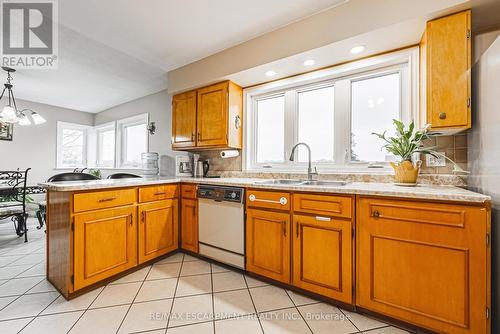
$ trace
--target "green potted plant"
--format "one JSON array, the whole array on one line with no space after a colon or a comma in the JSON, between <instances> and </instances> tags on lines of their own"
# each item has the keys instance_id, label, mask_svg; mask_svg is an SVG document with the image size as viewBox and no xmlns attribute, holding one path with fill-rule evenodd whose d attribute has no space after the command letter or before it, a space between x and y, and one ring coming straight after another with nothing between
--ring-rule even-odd
<instances>
[{"instance_id":1,"label":"green potted plant","mask_svg":"<svg viewBox=\"0 0 500 334\"><path fill-rule=\"evenodd\" d=\"M99 179L102 178L102 174L100 170L100 169L95 168L97 169L91 169L89 170L89 174L90 174L99 178Z\"/></svg>"},{"instance_id":2,"label":"green potted plant","mask_svg":"<svg viewBox=\"0 0 500 334\"><path fill-rule=\"evenodd\" d=\"M413 161L415 153L429 154L435 157L442 157L451 162L454 166L453 172L459 172L466 173L455 162L441 153L435 151L433 147L424 147L423 141L431 137L428 132L429 124L420 130L416 130L413 120L406 129L402 121L394 119L393 122L396 129L396 136L387 138L385 130L383 134L371 133L384 141L384 144L381 149L384 149L395 156L399 158L399 161L390 163L395 172L395 180L396 184L407 185L416 185L417 178L421 167L421 160Z\"/></svg>"}]
</instances>

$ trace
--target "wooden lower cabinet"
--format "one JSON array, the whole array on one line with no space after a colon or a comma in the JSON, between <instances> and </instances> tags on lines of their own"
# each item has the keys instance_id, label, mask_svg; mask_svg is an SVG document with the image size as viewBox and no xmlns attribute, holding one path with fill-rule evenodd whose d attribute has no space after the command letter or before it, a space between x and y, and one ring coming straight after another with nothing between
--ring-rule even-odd
<instances>
[{"instance_id":1,"label":"wooden lower cabinet","mask_svg":"<svg viewBox=\"0 0 500 334\"><path fill-rule=\"evenodd\" d=\"M137 223L135 206L123 207L96 211L75 215L74 220L74 290L80 289L114 275L137 265Z\"/></svg>"},{"instance_id":2,"label":"wooden lower cabinet","mask_svg":"<svg viewBox=\"0 0 500 334\"><path fill-rule=\"evenodd\" d=\"M352 224L351 220L345 220L319 216L293 215L293 222L293 285L346 303L352 303L353 298L352 293Z\"/></svg>"},{"instance_id":3,"label":"wooden lower cabinet","mask_svg":"<svg viewBox=\"0 0 500 334\"><path fill-rule=\"evenodd\" d=\"M487 245L488 221L488 208L450 204L370 198L360 198L358 202L357 223L357 290L356 303L361 307L441 333L489 333L490 321L487 317L489 282L488 266L489 250Z\"/></svg>"},{"instance_id":4,"label":"wooden lower cabinet","mask_svg":"<svg viewBox=\"0 0 500 334\"><path fill-rule=\"evenodd\" d=\"M247 209L246 234L246 269L251 272L285 283L290 283L290 214L277 212L253 209Z\"/></svg>"},{"instance_id":5,"label":"wooden lower cabinet","mask_svg":"<svg viewBox=\"0 0 500 334\"><path fill-rule=\"evenodd\" d=\"M198 254L198 209L197 211L198 204L197 200L193 199L182 198L181 201L181 248Z\"/></svg>"},{"instance_id":6,"label":"wooden lower cabinet","mask_svg":"<svg viewBox=\"0 0 500 334\"><path fill-rule=\"evenodd\" d=\"M145 204L140 204L138 208L140 221L139 226L139 234L138 238L139 250L139 263L145 262L174 250L178 248L178 199L170 199L168 200L158 201Z\"/></svg>"}]
</instances>

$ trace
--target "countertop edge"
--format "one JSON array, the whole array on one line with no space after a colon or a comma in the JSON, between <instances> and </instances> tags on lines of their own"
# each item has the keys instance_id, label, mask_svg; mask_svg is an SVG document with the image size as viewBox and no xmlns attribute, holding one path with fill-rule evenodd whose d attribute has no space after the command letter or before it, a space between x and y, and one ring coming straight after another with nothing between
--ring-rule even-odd
<instances>
[{"instance_id":1,"label":"countertop edge","mask_svg":"<svg viewBox=\"0 0 500 334\"><path fill-rule=\"evenodd\" d=\"M181 182L186 183L207 184L229 186L233 186L260 189L337 194L391 197L395 197L407 199L417 199L446 201L467 202L478 204L486 203L491 201L491 197L453 186L436 186L422 185L400 189L393 185L388 183L368 183L356 182L341 186L334 187L330 186L279 185L259 184L255 184L253 179L220 179L198 178L161 178L125 180L104 180L84 182L78 181L70 181L63 184L45 183L38 184L50 191L60 191L64 192L73 191L85 191L153 185L179 183Z\"/></svg>"}]
</instances>

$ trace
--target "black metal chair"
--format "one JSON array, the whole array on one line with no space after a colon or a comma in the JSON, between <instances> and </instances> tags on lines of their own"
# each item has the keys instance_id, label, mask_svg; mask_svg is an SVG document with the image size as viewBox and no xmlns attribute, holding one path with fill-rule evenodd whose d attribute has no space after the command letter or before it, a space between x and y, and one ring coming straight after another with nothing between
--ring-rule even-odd
<instances>
[{"instance_id":1,"label":"black metal chair","mask_svg":"<svg viewBox=\"0 0 500 334\"><path fill-rule=\"evenodd\" d=\"M72 181L95 180L99 180L99 178L93 175L87 173L75 172L65 172L67 173L62 173L51 176L47 181L48 182L53 182Z\"/></svg>"},{"instance_id":2,"label":"black metal chair","mask_svg":"<svg viewBox=\"0 0 500 334\"><path fill-rule=\"evenodd\" d=\"M5 219L10 217L14 225L17 235L20 237L24 235L25 242L27 242L27 214L26 212L27 178L30 167L24 171L16 170L18 171L0 171L0 220Z\"/></svg>"},{"instance_id":3,"label":"black metal chair","mask_svg":"<svg viewBox=\"0 0 500 334\"><path fill-rule=\"evenodd\" d=\"M81 172L77 172L75 168L75 171L71 172L62 173L51 176L47 181L48 182L76 181L89 180L98 180L99 178L91 174L83 173L83 169ZM41 229L46 221L46 201L40 201L38 204L40 208L36 212L36 214L39 224L36 229Z\"/></svg>"},{"instance_id":4,"label":"black metal chair","mask_svg":"<svg viewBox=\"0 0 500 334\"><path fill-rule=\"evenodd\" d=\"M118 179L135 178L141 178L141 176L133 174L127 173L114 173L116 174L112 174L107 177L109 179Z\"/></svg>"}]
</instances>

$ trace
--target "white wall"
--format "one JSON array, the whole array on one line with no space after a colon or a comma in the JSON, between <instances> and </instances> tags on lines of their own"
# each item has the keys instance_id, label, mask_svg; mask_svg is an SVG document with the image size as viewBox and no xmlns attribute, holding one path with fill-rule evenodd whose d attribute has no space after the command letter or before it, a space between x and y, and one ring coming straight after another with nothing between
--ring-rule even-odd
<instances>
[{"instance_id":1,"label":"white wall","mask_svg":"<svg viewBox=\"0 0 500 334\"><path fill-rule=\"evenodd\" d=\"M41 125L33 125L25 127L18 125L14 125L13 141L0 141L0 170L7 170L32 168L28 176L28 183L33 184L44 181L50 176L57 173L55 169L56 165L56 127L57 121L62 121L89 125L93 124L94 116L93 114L32 102L20 100L16 100L18 107L23 109L28 108L37 112L48 121Z\"/></svg>"},{"instance_id":2,"label":"white wall","mask_svg":"<svg viewBox=\"0 0 500 334\"><path fill-rule=\"evenodd\" d=\"M149 113L151 121L155 121L157 128L156 133L149 138L151 152L158 152L160 156L160 175L172 176L175 174L174 169L175 155L188 153L171 151L171 96L165 91L154 94L117 106L96 114L87 113L23 100L16 101L19 107L31 109L40 113L47 121L43 125L23 127L19 125L14 126L13 141L0 141L0 170L22 169L31 168L28 183L33 184L44 181L51 176L63 170L56 170L56 138L57 134L56 127L57 121L62 121L87 125L97 125L143 113ZM104 177L118 170L101 170ZM140 173L140 171L129 171L135 173Z\"/></svg>"},{"instance_id":3,"label":"white wall","mask_svg":"<svg viewBox=\"0 0 500 334\"><path fill-rule=\"evenodd\" d=\"M188 153L174 152L171 148L171 100L172 96L165 89L164 91L143 97L133 101L122 104L99 113L95 114L94 124L97 125L139 114L145 113L149 113L150 117L150 122L156 122L156 133L149 136L149 142L150 152L157 152L160 156L160 174L166 176L173 176L175 173L174 169L175 155ZM108 170L102 170L104 177L111 172Z\"/></svg>"},{"instance_id":4,"label":"white wall","mask_svg":"<svg viewBox=\"0 0 500 334\"><path fill-rule=\"evenodd\" d=\"M476 46L477 60L473 67L473 92L474 106L472 129L468 136L468 157L470 174L469 181L469 187L473 190L492 196L492 307L492 319L493 333L500 333L500 186L500 97L499 93L500 81L500 30L477 36L474 41Z\"/></svg>"}]
</instances>

